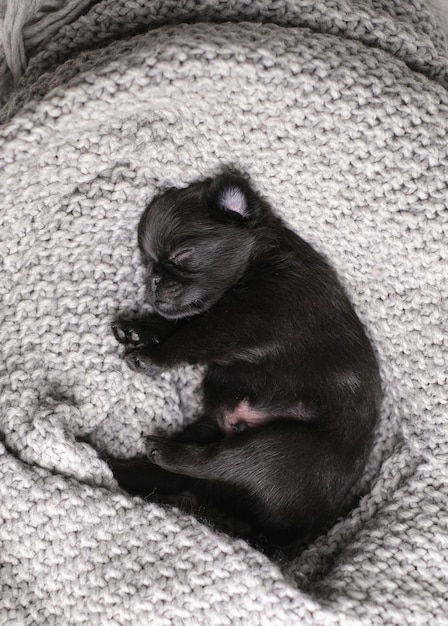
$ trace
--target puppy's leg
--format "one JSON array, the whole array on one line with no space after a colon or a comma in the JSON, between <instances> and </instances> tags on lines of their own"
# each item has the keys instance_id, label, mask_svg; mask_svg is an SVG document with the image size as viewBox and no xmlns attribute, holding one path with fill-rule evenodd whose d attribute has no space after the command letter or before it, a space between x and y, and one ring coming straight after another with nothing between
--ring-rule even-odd
<instances>
[{"instance_id":1,"label":"puppy's leg","mask_svg":"<svg viewBox=\"0 0 448 626\"><path fill-rule=\"evenodd\" d=\"M146 458L126 460L108 458L107 462L120 486L130 494L145 496L156 494L168 495L178 492L187 486L188 477L170 472L156 465ZM176 433L170 441L175 441L184 443L198 443L204 445L221 440L225 437L214 419L204 416L186 427L183 431Z\"/></svg>"},{"instance_id":2,"label":"puppy's leg","mask_svg":"<svg viewBox=\"0 0 448 626\"><path fill-rule=\"evenodd\" d=\"M247 500L253 508L253 516L259 525L270 530L297 529L308 529L331 518L357 476L356 451L345 449L341 442L332 444L315 429L302 423L285 420L271 423L259 429L251 429L218 443L208 445L186 444L160 437L149 437L147 441L148 458L158 466L175 473L231 487L246 495Z\"/></svg>"},{"instance_id":3,"label":"puppy's leg","mask_svg":"<svg viewBox=\"0 0 448 626\"><path fill-rule=\"evenodd\" d=\"M282 319L278 324L266 323L266 320L278 320L279 311L276 300L271 297L270 292L264 283L257 286L234 292L225 297L208 311L191 317L177 320L172 332L160 343L150 342L129 355L128 365L134 369L152 372L154 366L165 369L185 363L206 365L212 363L228 365L240 359L256 361L274 349L279 344L279 327L286 323L286 328L290 328L290 324ZM253 302L258 303L255 308Z\"/></svg>"}]
</instances>

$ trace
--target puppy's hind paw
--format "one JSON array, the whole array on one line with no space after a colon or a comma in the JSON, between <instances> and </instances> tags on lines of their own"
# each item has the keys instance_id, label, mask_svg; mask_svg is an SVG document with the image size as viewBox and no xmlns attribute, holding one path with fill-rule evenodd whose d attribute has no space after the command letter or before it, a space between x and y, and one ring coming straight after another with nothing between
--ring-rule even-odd
<instances>
[{"instance_id":1,"label":"puppy's hind paw","mask_svg":"<svg viewBox=\"0 0 448 626\"><path fill-rule=\"evenodd\" d=\"M175 451L175 443L172 441L164 437L152 436L148 436L146 439L146 452L148 460L153 463L162 467L169 466L169 462L170 452Z\"/></svg>"}]
</instances>

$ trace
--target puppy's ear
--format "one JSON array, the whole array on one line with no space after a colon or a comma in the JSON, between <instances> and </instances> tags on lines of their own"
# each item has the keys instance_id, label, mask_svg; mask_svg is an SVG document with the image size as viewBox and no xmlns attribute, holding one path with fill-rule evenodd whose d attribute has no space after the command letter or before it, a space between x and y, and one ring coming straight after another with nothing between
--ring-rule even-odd
<instances>
[{"instance_id":1,"label":"puppy's ear","mask_svg":"<svg viewBox=\"0 0 448 626\"><path fill-rule=\"evenodd\" d=\"M211 209L220 213L237 222L246 221L255 221L259 216L263 207L246 180L238 176L227 174L218 177L212 181L209 190L209 204Z\"/></svg>"}]
</instances>

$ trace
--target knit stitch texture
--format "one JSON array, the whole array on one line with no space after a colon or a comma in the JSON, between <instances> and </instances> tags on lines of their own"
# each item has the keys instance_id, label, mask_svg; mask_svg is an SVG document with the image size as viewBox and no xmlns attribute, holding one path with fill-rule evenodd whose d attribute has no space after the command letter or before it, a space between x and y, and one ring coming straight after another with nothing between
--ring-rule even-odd
<instances>
[{"instance_id":1,"label":"knit stitch texture","mask_svg":"<svg viewBox=\"0 0 448 626\"><path fill-rule=\"evenodd\" d=\"M419 0L239 0L102 0L27 53L28 67L13 89L5 68L0 133L0 342L2 353L0 377L0 624L56 626L215 625L446 625L448 616L446 308L447 301L448 63L444 39ZM145 295L135 233L139 216L152 197L168 186L181 186L216 173L228 163L249 174L255 186L295 230L326 255L337 270L376 348L385 394L376 442L357 493L361 497L354 509L305 549L294 548L283 559L272 562L240 540L229 538L175 508L166 508L122 493L97 451L128 458L143 452L145 434L171 430L193 419L200 407L200 369L184 366L151 379L126 369L109 327L117 311L141 309Z\"/></svg>"}]
</instances>

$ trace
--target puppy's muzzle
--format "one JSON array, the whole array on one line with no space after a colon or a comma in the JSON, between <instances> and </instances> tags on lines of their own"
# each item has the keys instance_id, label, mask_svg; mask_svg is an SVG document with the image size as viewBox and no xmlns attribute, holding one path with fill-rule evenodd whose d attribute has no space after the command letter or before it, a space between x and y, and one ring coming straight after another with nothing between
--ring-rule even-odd
<instances>
[{"instance_id":1,"label":"puppy's muzzle","mask_svg":"<svg viewBox=\"0 0 448 626\"><path fill-rule=\"evenodd\" d=\"M175 307L177 301L181 295L182 289L179 285L166 285L162 283L160 278L156 280L152 279L151 282L146 291L146 297L149 302L161 309L166 310Z\"/></svg>"}]
</instances>

